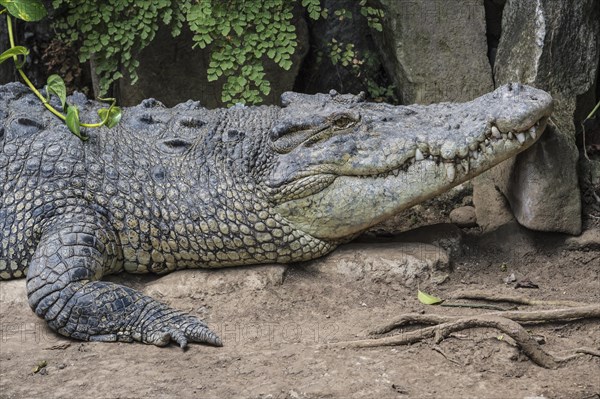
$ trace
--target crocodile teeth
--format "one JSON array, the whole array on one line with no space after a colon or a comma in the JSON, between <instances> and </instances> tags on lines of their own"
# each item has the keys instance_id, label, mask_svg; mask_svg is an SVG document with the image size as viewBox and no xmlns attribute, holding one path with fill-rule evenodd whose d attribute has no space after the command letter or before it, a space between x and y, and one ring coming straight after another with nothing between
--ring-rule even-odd
<instances>
[{"instance_id":1,"label":"crocodile teeth","mask_svg":"<svg viewBox=\"0 0 600 399\"><path fill-rule=\"evenodd\" d=\"M460 158L464 158L468 156L469 152L469 148L466 146L464 147L462 147L457 150L457 156Z\"/></svg>"},{"instance_id":2,"label":"crocodile teeth","mask_svg":"<svg viewBox=\"0 0 600 399\"><path fill-rule=\"evenodd\" d=\"M535 125L534 127L530 128L528 132L529 132L530 136L535 140L537 137L537 133Z\"/></svg>"},{"instance_id":3,"label":"crocodile teeth","mask_svg":"<svg viewBox=\"0 0 600 399\"><path fill-rule=\"evenodd\" d=\"M474 159L478 159L479 156L478 151L470 151L470 156Z\"/></svg>"},{"instance_id":4,"label":"crocodile teeth","mask_svg":"<svg viewBox=\"0 0 600 399\"><path fill-rule=\"evenodd\" d=\"M445 163L446 171L448 180L451 182L453 182L456 176L456 169L454 163Z\"/></svg>"},{"instance_id":5,"label":"crocodile teeth","mask_svg":"<svg viewBox=\"0 0 600 399\"><path fill-rule=\"evenodd\" d=\"M500 139L502 136L499 130L496 126L492 126L491 133L492 131L492 136L495 138Z\"/></svg>"},{"instance_id":6,"label":"crocodile teeth","mask_svg":"<svg viewBox=\"0 0 600 399\"><path fill-rule=\"evenodd\" d=\"M513 140L514 138L514 136L512 132L509 132L508 135L508 139Z\"/></svg>"},{"instance_id":7,"label":"crocodile teeth","mask_svg":"<svg viewBox=\"0 0 600 399\"><path fill-rule=\"evenodd\" d=\"M424 159L424 156L420 149L417 148L415 152L415 160L420 161Z\"/></svg>"},{"instance_id":8,"label":"crocodile teeth","mask_svg":"<svg viewBox=\"0 0 600 399\"><path fill-rule=\"evenodd\" d=\"M462 159L461 164L466 174L467 173L469 172L469 160L463 160Z\"/></svg>"},{"instance_id":9,"label":"crocodile teeth","mask_svg":"<svg viewBox=\"0 0 600 399\"><path fill-rule=\"evenodd\" d=\"M523 133L518 133L517 135L516 133L516 137L519 142L519 143L523 144L526 140L525 134Z\"/></svg>"}]
</instances>

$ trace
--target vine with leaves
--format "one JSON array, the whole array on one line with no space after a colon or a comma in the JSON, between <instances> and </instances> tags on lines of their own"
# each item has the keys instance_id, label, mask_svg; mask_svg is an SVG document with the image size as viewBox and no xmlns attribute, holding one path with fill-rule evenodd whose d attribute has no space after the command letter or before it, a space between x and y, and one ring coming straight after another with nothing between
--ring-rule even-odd
<instances>
[{"instance_id":1,"label":"vine with leaves","mask_svg":"<svg viewBox=\"0 0 600 399\"><path fill-rule=\"evenodd\" d=\"M299 5L305 9L310 18L315 19L327 17L329 11L321 5L321 0L157 0L108 0L100 2L89 0L52 0L53 7L59 11L54 24L64 42L78 42L80 62L85 62L93 59L99 82L100 95L104 95L115 81L127 74L132 83L136 82L139 63L135 57L140 51L151 43L161 25L169 27L174 37L180 34L185 24L193 34L194 46L211 51L207 75L207 81L222 81L221 100L230 105L237 103L255 104L262 102L272 89L266 75L264 65L266 59L271 60L284 70L292 68L292 57L297 47L297 34L293 20L295 7ZM368 6L366 0L359 0L362 15L373 29L381 29L382 10Z\"/></svg>"},{"instance_id":2,"label":"vine with leaves","mask_svg":"<svg viewBox=\"0 0 600 399\"><path fill-rule=\"evenodd\" d=\"M100 98L99 100L111 103L109 107L98 110L101 121L97 123L81 123L79 116L79 111L76 106L67 103L66 88L63 79L58 75L48 76L46 88L46 97L34 86L23 70L29 50L25 47L15 45L12 17L29 22L39 21L48 14L41 0L0 0L0 15L6 15L9 43L10 48L0 55L0 64L12 59L21 78L49 111L65 122L71 132L82 140L87 140L87 136L81 131L81 127L90 128L97 128L102 126L113 127L121 120L121 110L116 105L116 100L112 98ZM50 104L50 95L56 95L61 102L62 112Z\"/></svg>"}]
</instances>

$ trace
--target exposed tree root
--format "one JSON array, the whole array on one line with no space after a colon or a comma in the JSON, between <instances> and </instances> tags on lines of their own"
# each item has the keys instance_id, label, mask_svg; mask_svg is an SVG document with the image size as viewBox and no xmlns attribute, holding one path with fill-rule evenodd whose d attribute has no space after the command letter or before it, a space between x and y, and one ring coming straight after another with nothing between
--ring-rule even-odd
<instances>
[{"instance_id":1,"label":"exposed tree root","mask_svg":"<svg viewBox=\"0 0 600 399\"><path fill-rule=\"evenodd\" d=\"M553 306L576 307L586 306L584 303L569 301L537 300L517 295L511 295L495 293L478 290L474 290L472 291L464 291L456 293L450 296L451 299L460 299L483 300L493 302L506 302L524 305L535 306Z\"/></svg>"},{"instance_id":2,"label":"exposed tree root","mask_svg":"<svg viewBox=\"0 0 600 399\"><path fill-rule=\"evenodd\" d=\"M600 318L600 305L589 305L576 308L530 311L509 311L486 313L479 316L498 316L526 324L533 323L545 323L590 318ZM461 316L456 316L425 314L405 314L386 324L375 328L367 332L368 335L377 335L386 333L398 328L408 325L435 325L452 322L462 318Z\"/></svg>"},{"instance_id":3,"label":"exposed tree root","mask_svg":"<svg viewBox=\"0 0 600 399\"><path fill-rule=\"evenodd\" d=\"M595 304L575 308L551 310L529 311L518 311L496 312L467 317L435 315L407 314L400 317L393 322L378 328L371 332L377 334L388 332L395 328L413 324L426 325L433 325L416 330L386 337L330 344L329 346L349 348L361 348L412 344L430 338L434 338L437 344L454 332L475 328L494 328L511 337L526 355L534 362L543 367L553 369L583 354L588 354L594 356L600 356L600 350L588 348L581 348L574 350L575 354L565 357L556 357L544 351L540 345L518 322L527 323L546 323L560 321L593 318L600 318L600 305Z\"/></svg>"}]
</instances>

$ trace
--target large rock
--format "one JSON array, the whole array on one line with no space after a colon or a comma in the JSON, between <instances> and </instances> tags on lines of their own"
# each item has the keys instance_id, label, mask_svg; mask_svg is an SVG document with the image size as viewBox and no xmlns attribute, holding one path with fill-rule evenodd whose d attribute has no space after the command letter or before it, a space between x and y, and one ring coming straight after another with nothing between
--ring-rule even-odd
<instances>
[{"instance_id":1,"label":"large rock","mask_svg":"<svg viewBox=\"0 0 600 399\"><path fill-rule=\"evenodd\" d=\"M153 41L141 51L138 58L140 65L137 71L139 79L133 86L128 79L124 78L119 81L119 96L120 104L125 106L136 105L146 98L156 98L169 107L190 99L197 100L205 107L212 108L225 106L221 100L221 87L225 80L221 79L214 82L208 82L206 73L210 60L210 51L193 48L193 35L185 26L179 36L173 39L169 28L161 27ZM265 57L264 63L266 78L271 84L271 90L264 103L269 104L278 104L282 93L293 89L300 67L309 47L308 29L304 17L297 14L294 20L298 43L296 50L292 57L292 67L286 71Z\"/></svg>"},{"instance_id":2,"label":"large rock","mask_svg":"<svg viewBox=\"0 0 600 399\"><path fill-rule=\"evenodd\" d=\"M515 160L514 168L506 195L516 218L521 224L533 230L546 231L555 231L573 234L579 234L582 228L581 217L581 202L579 189L577 181L577 168L578 150L573 139L562 133L553 127L549 127L537 144L524 154Z\"/></svg>"},{"instance_id":3,"label":"large rock","mask_svg":"<svg viewBox=\"0 0 600 399\"><path fill-rule=\"evenodd\" d=\"M393 78L401 96L402 103L431 103L443 101L468 101L492 90L493 86L492 74L487 54L485 9L482 1L467 1L453 2L425 0L378 0L373 3L381 6L385 14L382 33L376 42L381 52L388 74Z\"/></svg>"},{"instance_id":4,"label":"large rock","mask_svg":"<svg viewBox=\"0 0 600 399\"><path fill-rule=\"evenodd\" d=\"M449 257L446 251L435 245L420 243L389 243L371 244L352 243L341 247L326 257L309 262L306 267L310 271L317 272L323 275L332 276L340 282L344 278L352 280L365 280L397 286L403 286L414 287L416 283L425 281L432 276L448 269L449 265Z\"/></svg>"},{"instance_id":5,"label":"large rock","mask_svg":"<svg viewBox=\"0 0 600 399\"><path fill-rule=\"evenodd\" d=\"M463 206L452 210L449 215L451 222L455 224L459 227L475 227L477 223L476 216L475 208L471 206Z\"/></svg>"},{"instance_id":6,"label":"large rock","mask_svg":"<svg viewBox=\"0 0 600 399\"><path fill-rule=\"evenodd\" d=\"M495 63L495 80L497 85L517 81L549 91L555 99L554 125L550 127L538 144L514 159L509 160L476 179L474 186L474 200L480 225L487 229L494 228L510 219L508 212L496 210L504 205L505 197L519 223L531 229L579 234L581 230L581 204L577 173L578 150L575 144L576 122L585 113L581 108L589 110L593 107L593 91L598 69L600 30L600 3L594 0L584 0L567 4L551 0L508 0L503 12L502 33Z\"/></svg>"},{"instance_id":7,"label":"large rock","mask_svg":"<svg viewBox=\"0 0 600 399\"><path fill-rule=\"evenodd\" d=\"M166 297L173 298L200 297L206 294L212 295L217 294L226 294L243 290L261 290L271 286L282 285L287 268L283 265L263 265L263 266L231 268L184 270L169 274L157 280L143 286L143 292L150 296L159 298Z\"/></svg>"}]
</instances>

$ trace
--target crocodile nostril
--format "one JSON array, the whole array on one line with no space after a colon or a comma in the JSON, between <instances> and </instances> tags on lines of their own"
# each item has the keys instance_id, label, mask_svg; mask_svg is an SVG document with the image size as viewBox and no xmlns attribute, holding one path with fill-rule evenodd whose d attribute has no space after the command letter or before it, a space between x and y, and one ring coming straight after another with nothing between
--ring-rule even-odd
<instances>
[{"instance_id":1,"label":"crocodile nostril","mask_svg":"<svg viewBox=\"0 0 600 399\"><path fill-rule=\"evenodd\" d=\"M153 98L149 98L149 99L143 99L140 105L144 108L165 108L164 104L163 104L159 101Z\"/></svg>"},{"instance_id":2,"label":"crocodile nostril","mask_svg":"<svg viewBox=\"0 0 600 399\"><path fill-rule=\"evenodd\" d=\"M231 129L229 130L223 134L222 140L225 142L236 142L240 141L244 138L245 134L244 132L235 129Z\"/></svg>"},{"instance_id":3,"label":"crocodile nostril","mask_svg":"<svg viewBox=\"0 0 600 399\"><path fill-rule=\"evenodd\" d=\"M157 143L158 148L164 153L176 155L185 153L192 147L193 143L184 139L180 138L171 138L169 139L162 140Z\"/></svg>"}]
</instances>

